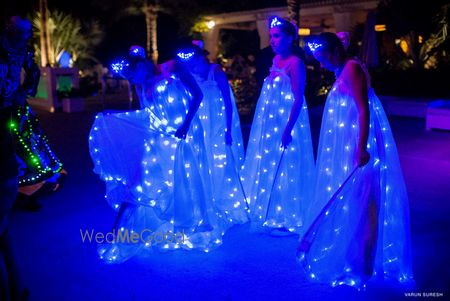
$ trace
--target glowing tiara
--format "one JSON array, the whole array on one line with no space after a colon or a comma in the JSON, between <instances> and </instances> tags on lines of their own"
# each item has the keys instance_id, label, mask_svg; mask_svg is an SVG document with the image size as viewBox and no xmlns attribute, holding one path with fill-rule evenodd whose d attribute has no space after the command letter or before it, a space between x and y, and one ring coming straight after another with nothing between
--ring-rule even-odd
<instances>
[{"instance_id":1,"label":"glowing tiara","mask_svg":"<svg viewBox=\"0 0 450 301\"><path fill-rule=\"evenodd\" d=\"M136 57L145 58L145 49L140 46L134 45L136 46L131 46L129 50L129 55L133 57Z\"/></svg>"},{"instance_id":2,"label":"glowing tiara","mask_svg":"<svg viewBox=\"0 0 450 301\"><path fill-rule=\"evenodd\" d=\"M320 43L312 42L308 42L307 44L309 48L312 51L310 52L315 52L317 49L322 47L323 45Z\"/></svg>"},{"instance_id":3,"label":"glowing tiara","mask_svg":"<svg viewBox=\"0 0 450 301\"><path fill-rule=\"evenodd\" d=\"M125 60L119 60L121 61L117 61L111 64L111 68L113 72L114 73L119 75L123 75L123 72L125 68L129 66L129 62Z\"/></svg>"},{"instance_id":4,"label":"glowing tiara","mask_svg":"<svg viewBox=\"0 0 450 301\"><path fill-rule=\"evenodd\" d=\"M186 52L180 51L182 52L178 52L177 55L181 60L186 61L190 60L194 55L195 53L194 51L190 52Z\"/></svg>"},{"instance_id":5,"label":"glowing tiara","mask_svg":"<svg viewBox=\"0 0 450 301\"><path fill-rule=\"evenodd\" d=\"M270 22L270 28L272 28L282 25L282 21L279 21L281 20L277 18L279 17L274 17Z\"/></svg>"}]
</instances>

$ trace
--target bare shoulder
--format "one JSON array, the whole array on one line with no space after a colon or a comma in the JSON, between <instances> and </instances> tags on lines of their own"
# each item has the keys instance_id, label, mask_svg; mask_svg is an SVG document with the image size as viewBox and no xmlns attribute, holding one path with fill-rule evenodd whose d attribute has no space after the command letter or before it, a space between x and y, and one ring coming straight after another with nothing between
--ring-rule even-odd
<instances>
[{"instance_id":1,"label":"bare shoulder","mask_svg":"<svg viewBox=\"0 0 450 301\"><path fill-rule=\"evenodd\" d=\"M364 71L361 65L357 61L353 60L349 60L346 64L344 69L343 72L344 73L350 76L364 76Z\"/></svg>"},{"instance_id":2,"label":"bare shoulder","mask_svg":"<svg viewBox=\"0 0 450 301\"><path fill-rule=\"evenodd\" d=\"M289 60L291 64L303 64L303 62L300 58L295 55L290 55L292 56L289 56L288 60Z\"/></svg>"},{"instance_id":3,"label":"bare shoulder","mask_svg":"<svg viewBox=\"0 0 450 301\"><path fill-rule=\"evenodd\" d=\"M357 62L353 60L349 60L346 64L340 76L344 81L351 84L353 83L366 81L365 73L364 72L360 64Z\"/></svg>"},{"instance_id":4,"label":"bare shoulder","mask_svg":"<svg viewBox=\"0 0 450 301\"><path fill-rule=\"evenodd\" d=\"M360 92L365 99L367 96L368 78L367 78L363 68L359 62L353 60L349 60L346 64L342 72L341 76L346 83L351 87L351 88L358 96Z\"/></svg>"},{"instance_id":5,"label":"bare shoulder","mask_svg":"<svg viewBox=\"0 0 450 301\"><path fill-rule=\"evenodd\" d=\"M304 63L301 59L294 55L293 55L289 57L288 60L289 69L292 70L297 70L301 71L305 69L305 67Z\"/></svg>"}]
</instances>

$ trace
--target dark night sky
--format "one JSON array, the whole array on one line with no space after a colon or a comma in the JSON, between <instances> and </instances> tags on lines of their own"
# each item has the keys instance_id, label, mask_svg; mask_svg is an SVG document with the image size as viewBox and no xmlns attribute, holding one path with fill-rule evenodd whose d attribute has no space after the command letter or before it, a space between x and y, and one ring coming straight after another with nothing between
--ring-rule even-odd
<instances>
[{"instance_id":1,"label":"dark night sky","mask_svg":"<svg viewBox=\"0 0 450 301\"><path fill-rule=\"evenodd\" d=\"M108 61L119 54L125 52L130 45L135 44L145 45L145 20L143 15L120 15L125 9L125 3L130 1L124 0L47 0L50 10L55 9L69 13L83 21L90 21L97 20L102 24L105 35L103 41L96 50L96 56L103 61ZM237 1L225 0L160 0L160 4L169 3L179 11L174 15L185 17L188 10L194 16L206 14L255 9L269 7L286 6L286 0L241 0ZM395 0L401 9L395 12L395 18L400 17L396 13L401 13L407 19L422 20L431 24L429 17L421 17L422 12L430 11L443 4L447 0L433 0L433 6L426 0L418 0L421 4L417 7L407 0ZM4 22L8 16L16 14L29 16L38 8L39 0L0 0L0 16ZM172 37L178 35L179 24L174 16L159 14L158 23L158 43L163 44ZM303 3L321 0L299 0ZM196 6L191 7L192 3L196 3ZM189 9L185 6L189 4Z\"/></svg>"},{"instance_id":2,"label":"dark night sky","mask_svg":"<svg viewBox=\"0 0 450 301\"><path fill-rule=\"evenodd\" d=\"M124 0L76 0L72 1L62 0L48 0L48 6L51 10L55 9L70 13L74 16L82 20L97 20L102 24L105 35L103 41L96 50L96 56L103 61L109 61L115 57L125 52L130 45L135 44L144 45L146 37L145 28L145 20L143 16L118 16L118 12L124 11ZM209 0L195 0L198 5L196 8L198 12L204 14L253 9L265 7L281 6L286 5L284 0L245 0L239 1L217 0L213 1ZM39 0L2 0L0 4L0 13L3 21L9 16L16 14L25 16L29 16L38 8ZM172 16L160 14L158 21L158 42L162 47L173 35L178 35L179 29L179 25L176 19ZM173 1L168 2L179 4L182 9L187 0ZM164 0L159 1L164 4Z\"/></svg>"},{"instance_id":3,"label":"dark night sky","mask_svg":"<svg viewBox=\"0 0 450 301\"><path fill-rule=\"evenodd\" d=\"M88 18L99 17L105 12L102 12L102 7L110 7L112 2L123 3L127 1L111 0L75 0L71 1L65 0L48 0L49 8L55 8L66 12L70 12L75 16ZM197 0L196 2L201 6L205 8L205 12L209 13L209 12L213 13L233 11L253 9L267 7L286 6L286 0L249 0L239 1L217 0L213 1L209 0ZM39 0L3 0L0 4L1 12L3 19L7 16L13 14L27 14L38 6ZM176 3L174 0L168 2ZM160 3L164 3L164 0L161 0Z\"/></svg>"}]
</instances>

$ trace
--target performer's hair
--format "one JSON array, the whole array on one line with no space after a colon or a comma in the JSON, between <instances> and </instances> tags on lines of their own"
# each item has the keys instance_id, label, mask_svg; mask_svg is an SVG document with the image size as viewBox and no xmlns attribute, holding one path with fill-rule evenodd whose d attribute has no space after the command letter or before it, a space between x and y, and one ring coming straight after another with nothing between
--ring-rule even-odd
<instances>
[{"instance_id":1,"label":"performer's hair","mask_svg":"<svg viewBox=\"0 0 450 301\"><path fill-rule=\"evenodd\" d=\"M296 26L291 22L285 19L278 17L274 16L274 17L269 18L269 28L273 28L276 27L278 28L285 34L292 37L293 39L292 43L294 44L298 37L298 30Z\"/></svg>"},{"instance_id":2,"label":"performer's hair","mask_svg":"<svg viewBox=\"0 0 450 301\"><path fill-rule=\"evenodd\" d=\"M328 52L333 52L337 51L338 55L342 57L346 57L346 52L341 40L340 39L336 34L329 32L322 32L316 37L314 41L318 44L319 44L320 50Z\"/></svg>"}]
</instances>

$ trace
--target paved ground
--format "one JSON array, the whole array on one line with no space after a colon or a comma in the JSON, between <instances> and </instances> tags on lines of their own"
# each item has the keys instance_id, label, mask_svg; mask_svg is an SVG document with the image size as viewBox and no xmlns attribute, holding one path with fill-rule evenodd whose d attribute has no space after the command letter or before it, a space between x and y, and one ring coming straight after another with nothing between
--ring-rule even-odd
<instances>
[{"instance_id":1,"label":"paved ground","mask_svg":"<svg viewBox=\"0 0 450 301\"><path fill-rule=\"evenodd\" d=\"M435 299L449 299L450 269L450 243L448 239L450 230L450 132L425 131L423 119L393 118L391 122L397 142L410 200L414 271L417 284L416 290L393 287L380 287L370 288L365 292L358 292L351 288L331 288L307 282L296 264L294 254L297 243L296 237L279 238L248 233L248 226L234 227L226 234L223 246L208 254L193 252L152 253L147 256L133 259L121 265L107 265L98 260L96 253L96 245L81 242L80 229L94 229L98 231L109 231L115 215L103 199L104 185L93 172L87 146L87 135L95 114L91 112L67 114L39 112L42 124L54 149L61 159L69 173L66 185L57 193L39 200L44 207L37 213L14 211L11 220L11 231L21 273L31 294L30 300L253 300L407 300L405 292L444 293L444 297ZM314 137L316 142L320 122L321 108L314 108L310 111Z\"/></svg>"}]
</instances>

